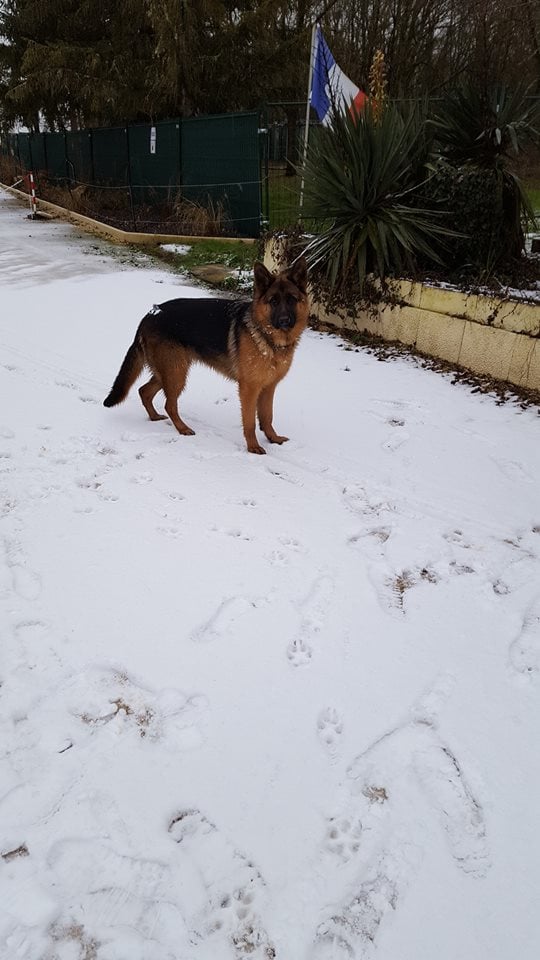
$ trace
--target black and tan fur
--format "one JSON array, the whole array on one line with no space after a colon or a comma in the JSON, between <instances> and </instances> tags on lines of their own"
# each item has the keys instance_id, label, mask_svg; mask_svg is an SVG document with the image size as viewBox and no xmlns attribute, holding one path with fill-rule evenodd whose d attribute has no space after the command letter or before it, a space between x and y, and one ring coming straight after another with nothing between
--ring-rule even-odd
<instances>
[{"instance_id":1,"label":"black and tan fur","mask_svg":"<svg viewBox=\"0 0 540 960\"><path fill-rule=\"evenodd\" d=\"M281 444L289 438L277 434L273 426L273 400L275 388L288 372L300 337L307 324L309 312L306 262L301 258L296 264L278 274L271 274L260 261L254 264L254 300L196 299L177 299L155 306L142 320L104 405L110 407L122 402L145 366L151 371L151 377L139 390L141 400L151 420L167 419L153 405L154 396L162 389L165 395L165 411L180 434L191 435L195 432L181 419L178 410L178 399L185 386L190 367L195 362L203 363L238 383L244 435L249 452L259 454L267 452L256 440L256 414L261 428L270 442Z\"/></svg>"}]
</instances>

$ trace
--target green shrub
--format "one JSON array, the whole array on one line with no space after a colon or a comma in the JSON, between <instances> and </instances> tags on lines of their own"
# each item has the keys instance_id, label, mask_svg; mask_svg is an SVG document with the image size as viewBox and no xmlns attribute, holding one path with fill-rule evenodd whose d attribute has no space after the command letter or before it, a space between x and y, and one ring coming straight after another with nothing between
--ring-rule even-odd
<instances>
[{"instance_id":1,"label":"green shrub","mask_svg":"<svg viewBox=\"0 0 540 960\"><path fill-rule=\"evenodd\" d=\"M525 90L510 91L505 85L498 84L484 90L469 84L449 93L438 106L430 122L438 152L447 163L438 163L434 177L424 195L427 203L434 200L445 205L451 217L450 224L468 235L468 240L455 239L451 245L453 264L472 265L485 274L520 257L524 248L524 232L528 225L535 223L535 214L524 186L512 169L512 163L528 143L539 141L537 101L529 100Z\"/></svg>"},{"instance_id":2,"label":"green shrub","mask_svg":"<svg viewBox=\"0 0 540 960\"><path fill-rule=\"evenodd\" d=\"M520 255L523 243L520 209L516 204L516 193L506 178L498 170L481 169L472 165L456 166L440 159L434 165L434 172L422 188L423 203L429 208L440 211L441 218L453 232L443 247L437 248L440 258L451 272L466 272L479 279L491 273L496 267L507 263ZM429 270L433 261L421 264Z\"/></svg>"},{"instance_id":3,"label":"green shrub","mask_svg":"<svg viewBox=\"0 0 540 960\"><path fill-rule=\"evenodd\" d=\"M395 106L389 105L377 120L368 107L355 117L348 114L336 116L331 127L319 129L305 166L305 197L311 211L316 211L321 225L318 235L309 243L305 252L311 267L322 273L330 291L351 282L362 288L368 273L383 276L414 270L418 261L440 262L441 242L449 231L438 212L420 203L419 185L426 179L430 147L429 133L422 109L411 110L405 117Z\"/></svg>"},{"instance_id":4,"label":"green shrub","mask_svg":"<svg viewBox=\"0 0 540 960\"><path fill-rule=\"evenodd\" d=\"M428 121L426 109L418 107L403 113L391 103L376 118L368 106L359 116L336 116L331 127L318 129L306 163L306 210L318 217L319 229L305 251L309 262L330 292L351 284L361 290L369 273L381 277L444 268L449 276L467 273L471 279L484 280L499 268L510 269L523 255L525 229L536 220L528 195L511 165L527 143L540 140L537 108L523 91L512 92L498 84L484 91L468 85L448 94Z\"/></svg>"}]
</instances>

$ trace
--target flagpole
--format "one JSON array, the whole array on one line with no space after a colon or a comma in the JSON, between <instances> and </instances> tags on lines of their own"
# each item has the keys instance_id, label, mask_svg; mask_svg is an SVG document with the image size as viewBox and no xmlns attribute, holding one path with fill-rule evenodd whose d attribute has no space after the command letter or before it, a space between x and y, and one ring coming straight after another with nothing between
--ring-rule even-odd
<instances>
[{"instance_id":1,"label":"flagpole","mask_svg":"<svg viewBox=\"0 0 540 960\"><path fill-rule=\"evenodd\" d=\"M304 192L304 172L307 155L308 147L309 127L313 76L314 68L316 40L318 24L319 22L315 21L312 28L311 43L311 48L306 108L305 129L303 154L302 169L302 176L300 189L299 206L299 217L301 216L303 208Z\"/></svg>"}]
</instances>

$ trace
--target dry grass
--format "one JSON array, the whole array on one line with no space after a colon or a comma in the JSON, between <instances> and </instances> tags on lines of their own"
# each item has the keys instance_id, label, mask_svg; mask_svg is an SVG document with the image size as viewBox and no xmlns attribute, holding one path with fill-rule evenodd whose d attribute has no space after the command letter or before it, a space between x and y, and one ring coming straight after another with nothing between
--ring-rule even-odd
<instances>
[{"instance_id":1,"label":"dry grass","mask_svg":"<svg viewBox=\"0 0 540 960\"><path fill-rule=\"evenodd\" d=\"M97 951L99 944L94 938L88 936L83 925L78 923L73 922L65 925L58 923L54 923L50 928L50 934L53 942L58 944L65 943L71 943L75 945L78 950L78 956L77 960L97 960ZM47 956L51 960L59 960L59 955L55 948L52 954L48 953ZM65 955L63 949L61 956Z\"/></svg>"},{"instance_id":2,"label":"dry grass","mask_svg":"<svg viewBox=\"0 0 540 960\"><path fill-rule=\"evenodd\" d=\"M2 155L0 155L0 182L10 186L24 175L25 171L23 171L19 163L13 158Z\"/></svg>"},{"instance_id":3,"label":"dry grass","mask_svg":"<svg viewBox=\"0 0 540 960\"><path fill-rule=\"evenodd\" d=\"M46 171L35 171L37 197L72 211L124 229L148 230L190 236L219 237L227 233L231 225L224 202L208 196L205 203L189 200L180 194L169 200L149 195L144 203L132 205L128 186L112 188L79 184L71 186L68 180L60 181L49 179ZM21 180L27 172L13 157L0 156L0 181L10 186ZM16 184L21 190L27 191L26 182Z\"/></svg>"},{"instance_id":4,"label":"dry grass","mask_svg":"<svg viewBox=\"0 0 540 960\"><path fill-rule=\"evenodd\" d=\"M188 200L179 194L173 202L171 219L174 220L179 233L191 236L204 236L215 237L223 235L226 222L226 214L224 204L220 201L214 201L209 195L205 205Z\"/></svg>"},{"instance_id":5,"label":"dry grass","mask_svg":"<svg viewBox=\"0 0 540 960\"><path fill-rule=\"evenodd\" d=\"M385 787L381 787L370 785L364 788L362 792L367 799L372 803L383 803L389 798Z\"/></svg>"}]
</instances>

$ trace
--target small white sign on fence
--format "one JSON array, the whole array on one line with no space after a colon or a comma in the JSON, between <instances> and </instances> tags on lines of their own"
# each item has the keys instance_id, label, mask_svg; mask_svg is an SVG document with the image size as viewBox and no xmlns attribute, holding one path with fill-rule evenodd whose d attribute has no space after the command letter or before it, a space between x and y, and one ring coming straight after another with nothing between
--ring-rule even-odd
<instances>
[{"instance_id":1,"label":"small white sign on fence","mask_svg":"<svg viewBox=\"0 0 540 960\"><path fill-rule=\"evenodd\" d=\"M156 151L156 138L157 140L156 131L156 127L152 125L150 132L150 153L155 155Z\"/></svg>"}]
</instances>

